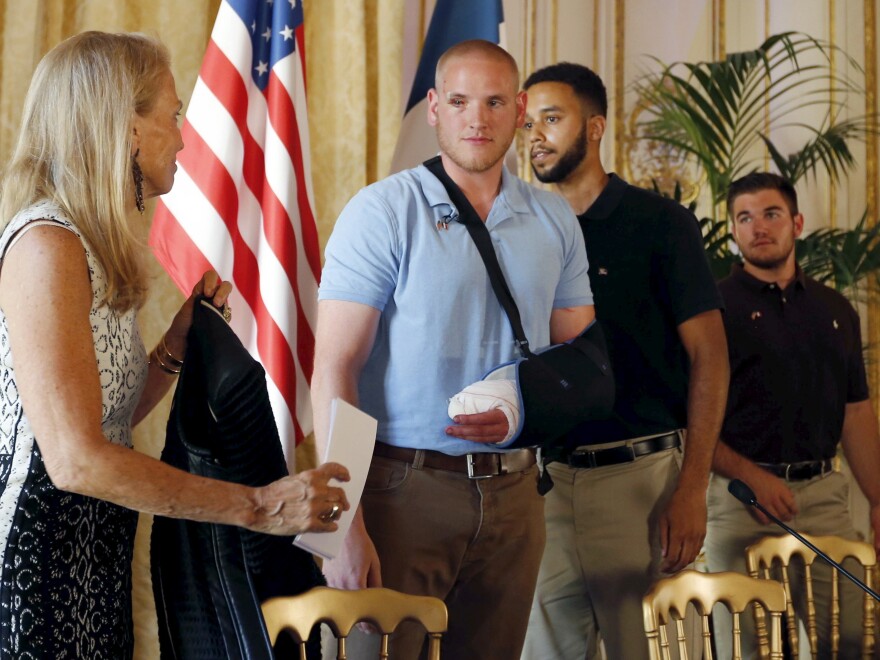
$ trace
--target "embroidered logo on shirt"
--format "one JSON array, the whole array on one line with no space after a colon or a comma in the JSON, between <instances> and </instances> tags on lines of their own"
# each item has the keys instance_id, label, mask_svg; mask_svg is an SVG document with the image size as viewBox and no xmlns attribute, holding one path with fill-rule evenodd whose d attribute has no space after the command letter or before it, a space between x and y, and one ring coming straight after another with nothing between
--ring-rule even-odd
<instances>
[{"instance_id":1,"label":"embroidered logo on shirt","mask_svg":"<svg viewBox=\"0 0 880 660\"><path fill-rule=\"evenodd\" d=\"M762 315L761 311L757 310L752 312L750 317L753 321L761 318L763 316Z\"/></svg>"},{"instance_id":2,"label":"embroidered logo on shirt","mask_svg":"<svg viewBox=\"0 0 880 660\"><path fill-rule=\"evenodd\" d=\"M608 273L607 269L603 267L599 267L597 273L598 275L602 275L603 276L608 275Z\"/></svg>"}]
</instances>

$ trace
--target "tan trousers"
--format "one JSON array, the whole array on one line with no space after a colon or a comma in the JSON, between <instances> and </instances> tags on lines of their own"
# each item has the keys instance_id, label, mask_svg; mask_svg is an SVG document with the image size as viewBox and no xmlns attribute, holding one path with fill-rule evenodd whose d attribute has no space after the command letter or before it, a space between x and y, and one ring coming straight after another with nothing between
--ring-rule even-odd
<instances>
[{"instance_id":1,"label":"tan trousers","mask_svg":"<svg viewBox=\"0 0 880 660\"><path fill-rule=\"evenodd\" d=\"M362 501L366 526L380 557L383 585L407 593L437 596L446 602L449 613L449 629L443 640L441 657L452 659L509 660L519 658L544 544L543 499L537 492L538 467L534 466L525 472L472 480L465 475L427 468L416 469L405 463L374 456ZM400 660L419 658L424 640L424 628L405 622L392 637L391 657ZM378 636L353 633L347 646L350 660L377 656ZM324 643L324 658L335 658L335 644Z\"/></svg>"},{"instance_id":2,"label":"tan trousers","mask_svg":"<svg viewBox=\"0 0 880 660\"><path fill-rule=\"evenodd\" d=\"M547 541L522 656L523 660L579 660L598 657L598 641L601 634L609 660L636 660L649 658L647 642L644 634L641 600L653 582L660 577L661 554L657 521L677 482L682 454L678 448L638 458L634 462L593 469L575 469L556 462L548 466L555 485L546 498ZM695 633L697 621L689 621Z\"/></svg>"},{"instance_id":3,"label":"tan trousers","mask_svg":"<svg viewBox=\"0 0 880 660\"><path fill-rule=\"evenodd\" d=\"M785 534L776 524L762 525L751 514L748 508L727 492L728 479L713 474L708 493L709 522L705 547L708 567L711 572L730 570L746 573L745 548L764 536ZM837 535L851 539L858 539L849 510L849 480L839 472L805 481L788 483L794 493L799 513L788 525L799 532L815 535ZM842 597L840 658L859 658L861 653L861 614L862 592L842 575L840 579ZM816 603L820 658L830 658L830 617L831 571L818 557L813 564L814 599ZM732 621L726 609L717 606L713 612L716 644L719 658L732 657ZM740 617L743 640L743 658L757 657L753 614ZM799 591L795 592L795 584L802 584L801 571L790 568L795 606L799 617L806 617L806 604ZM862 572L855 562L846 562L845 567L859 578Z\"/></svg>"}]
</instances>

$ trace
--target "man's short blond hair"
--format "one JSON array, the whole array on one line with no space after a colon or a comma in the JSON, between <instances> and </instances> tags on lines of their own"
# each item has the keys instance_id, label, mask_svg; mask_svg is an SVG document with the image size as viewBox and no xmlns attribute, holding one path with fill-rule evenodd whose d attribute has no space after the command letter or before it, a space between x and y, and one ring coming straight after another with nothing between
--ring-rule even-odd
<instances>
[{"instance_id":1,"label":"man's short blond hair","mask_svg":"<svg viewBox=\"0 0 880 660\"><path fill-rule=\"evenodd\" d=\"M514 87L519 89L519 70L515 59L505 50L496 44L485 40L475 39L460 42L447 49L438 60L435 72L435 89L440 89L443 71L450 61L457 59L478 55L506 63L511 71Z\"/></svg>"}]
</instances>

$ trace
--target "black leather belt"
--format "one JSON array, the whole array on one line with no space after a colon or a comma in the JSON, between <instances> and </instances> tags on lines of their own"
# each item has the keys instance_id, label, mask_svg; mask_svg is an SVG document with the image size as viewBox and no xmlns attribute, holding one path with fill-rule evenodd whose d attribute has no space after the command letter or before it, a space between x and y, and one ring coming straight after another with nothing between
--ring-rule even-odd
<instances>
[{"instance_id":1,"label":"black leather belt","mask_svg":"<svg viewBox=\"0 0 880 660\"><path fill-rule=\"evenodd\" d=\"M679 447L681 443L679 432L670 432L670 433L643 440L632 442L625 441L618 446L593 450L583 446L575 450L567 457L567 462L570 467L585 469L609 466L633 461L638 457L647 455L662 451Z\"/></svg>"},{"instance_id":2,"label":"black leather belt","mask_svg":"<svg viewBox=\"0 0 880 660\"><path fill-rule=\"evenodd\" d=\"M392 446L385 443L377 442L374 449L374 455L411 464L414 468L419 469L423 467L466 474L471 479L486 478L524 471L536 464L535 450L529 449L521 449L500 453L485 452L454 456L431 450L419 450Z\"/></svg>"},{"instance_id":3,"label":"black leather belt","mask_svg":"<svg viewBox=\"0 0 880 660\"><path fill-rule=\"evenodd\" d=\"M821 460L774 464L766 463L757 463L757 465L778 477L785 479L787 481L803 481L811 479L817 476L824 475L833 471L833 467L832 458Z\"/></svg>"}]
</instances>

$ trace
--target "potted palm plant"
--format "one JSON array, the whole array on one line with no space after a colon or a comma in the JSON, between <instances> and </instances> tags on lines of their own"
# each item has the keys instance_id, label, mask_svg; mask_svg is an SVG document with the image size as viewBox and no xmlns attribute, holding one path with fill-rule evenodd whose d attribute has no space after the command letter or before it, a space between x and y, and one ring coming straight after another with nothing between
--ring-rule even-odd
<instances>
[{"instance_id":1,"label":"potted palm plant","mask_svg":"<svg viewBox=\"0 0 880 660\"><path fill-rule=\"evenodd\" d=\"M862 87L851 78L836 72L831 65L830 52L835 51L857 72L862 72L857 63L843 51L801 32L787 32L771 36L755 50L730 54L721 61L658 63L659 68L636 81L640 112L633 139L661 146L687 167L694 167L707 189L712 211L701 222L707 251L717 276L725 275L734 259L723 202L729 182L762 166L767 154L778 172L794 183L805 177L823 172L838 182L854 165L851 144L867 139L871 124L867 116L841 119L848 100L863 93ZM876 281L880 260L876 229L868 228L872 223L865 218L851 229L823 229L804 238L798 245L799 262L807 273L856 297L858 283L869 276ZM787 154L770 138L793 128L809 135L805 143L795 151ZM804 110L820 108L823 118L817 127L803 121Z\"/></svg>"}]
</instances>

